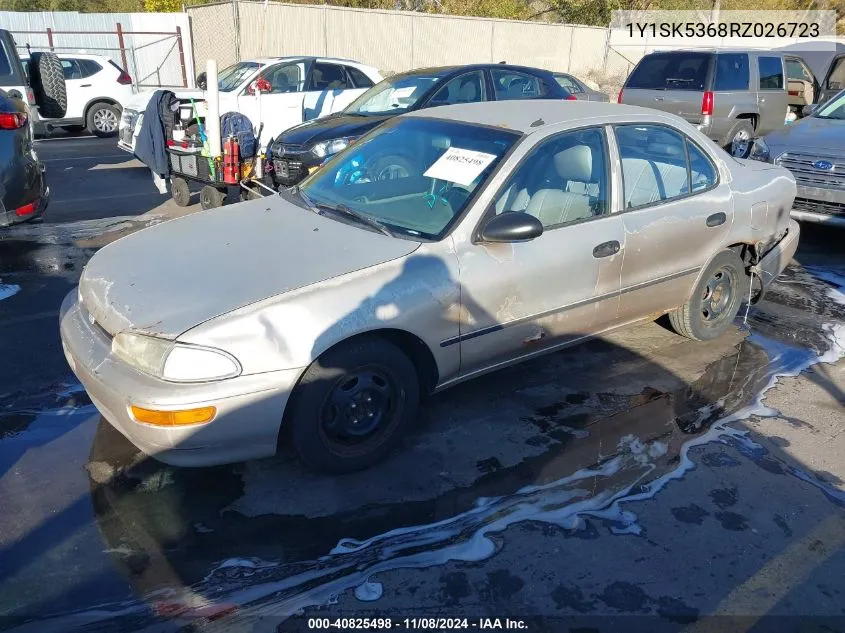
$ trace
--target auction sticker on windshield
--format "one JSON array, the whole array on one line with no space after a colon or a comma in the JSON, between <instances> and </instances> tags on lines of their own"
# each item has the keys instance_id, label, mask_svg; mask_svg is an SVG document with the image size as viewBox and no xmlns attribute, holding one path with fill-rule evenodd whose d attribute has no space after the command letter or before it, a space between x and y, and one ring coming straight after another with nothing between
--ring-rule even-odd
<instances>
[{"instance_id":1,"label":"auction sticker on windshield","mask_svg":"<svg viewBox=\"0 0 845 633\"><path fill-rule=\"evenodd\" d=\"M496 157L492 154L454 147L450 147L445 153L426 170L423 175L427 177L449 181L468 187Z\"/></svg>"}]
</instances>

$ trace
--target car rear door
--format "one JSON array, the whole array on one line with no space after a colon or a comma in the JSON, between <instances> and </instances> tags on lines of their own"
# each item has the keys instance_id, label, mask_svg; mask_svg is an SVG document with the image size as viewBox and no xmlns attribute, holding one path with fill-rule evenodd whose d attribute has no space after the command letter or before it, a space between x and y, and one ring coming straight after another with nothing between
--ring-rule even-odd
<instances>
[{"instance_id":1,"label":"car rear door","mask_svg":"<svg viewBox=\"0 0 845 633\"><path fill-rule=\"evenodd\" d=\"M757 59L758 81L757 103L758 101L759 118L755 132L759 137L784 126L788 107L788 97L786 87L783 58L778 55L758 54Z\"/></svg>"},{"instance_id":2,"label":"car rear door","mask_svg":"<svg viewBox=\"0 0 845 633\"><path fill-rule=\"evenodd\" d=\"M621 298L619 307L620 323L658 315L685 302L699 271L720 248L733 221L733 204L730 186L719 179L716 163L704 148L672 126L633 123L613 126L621 172L621 203L626 239L622 269Z\"/></svg>"},{"instance_id":3,"label":"car rear door","mask_svg":"<svg viewBox=\"0 0 845 633\"><path fill-rule=\"evenodd\" d=\"M643 58L625 82L622 93L622 103L652 108L680 116L691 123L698 124L703 123L702 104L704 92L710 89L714 54L706 52L684 51L653 53Z\"/></svg>"},{"instance_id":4,"label":"car rear door","mask_svg":"<svg viewBox=\"0 0 845 633\"><path fill-rule=\"evenodd\" d=\"M538 142L522 159L496 194L480 225L496 214L526 213L538 218L544 226L544 233L530 242L496 244L469 240L456 242L462 296L460 336L446 344L461 343L461 373L466 375L497 364L578 339L607 327L616 319L622 258L626 238L620 214L611 213L611 168L604 129L598 126L560 133Z\"/></svg>"}]
</instances>

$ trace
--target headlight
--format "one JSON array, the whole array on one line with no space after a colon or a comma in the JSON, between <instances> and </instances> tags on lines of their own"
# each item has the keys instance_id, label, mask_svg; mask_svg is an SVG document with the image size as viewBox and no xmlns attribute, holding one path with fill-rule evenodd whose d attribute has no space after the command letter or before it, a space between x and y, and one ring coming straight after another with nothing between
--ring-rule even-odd
<instances>
[{"instance_id":1,"label":"headlight","mask_svg":"<svg viewBox=\"0 0 845 633\"><path fill-rule=\"evenodd\" d=\"M166 380L178 382L200 382L235 377L241 373L241 367L232 356L220 350L173 342L153 337L130 333L120 333L112 340L112 351L117 357L141 371Z\"/></svg>"},{"instance_id":2,"label":"headlight","mask_svg":"<svg viewBox=\"0 0 845 633\"><path fill-rule=\"evenodd\" d=\"M312 153L319 158L323 158L338 153L347 147L353 139L347 138L340 138L318 143L311 147Z\"/></svg>"},{"instance_id":3,"label":"headlight","mask_svg":"<svg viewBox=\"0 0 845 633\"><path fill-rule=\"evenodd\" d=\"M758 139L754 141L751 152L749 156L750 159L766 162L770 162L770 150L769 148L763 139Z\"/></svg>"}]
</instances>

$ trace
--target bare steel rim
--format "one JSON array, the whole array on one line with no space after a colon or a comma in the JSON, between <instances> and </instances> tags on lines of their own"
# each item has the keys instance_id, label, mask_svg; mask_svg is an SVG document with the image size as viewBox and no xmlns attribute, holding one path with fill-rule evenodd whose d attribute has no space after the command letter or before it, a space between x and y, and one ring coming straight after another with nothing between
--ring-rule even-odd
<instances>
[{"instance_id":1,"label":"bare steel rim","mask_svg":"<svg viewBox=\"0 0 845 633\"><path fill-rule=\"evenodd\" d=\"M95 129L104 133L112 133L117 130L119 121L117 116L111 108L104 106L100 106L94 112L93 117L93 121Z\"/></svg>"},{"instance_id":2,"label":"bare steel rim","mask_svg":"<svg viewBox=\"0 0 845 633\"><path fill-rule=\"evenodd\" d=\"M736 157L745 158L749 153L751 141L751 136L746 129L740 129L735 134L731 142L731 154Z\"/></svg>"},{"instance_id":3,"label":"bare steel rim","mask_svg":"<svg viewBox=\"0 0 845 633\"><path fill-rule=\"evenodd\" d=\"M738 273L732 266L722 266L711 275L702 293L701 304L701 315L703 324L708 327L716 327L733 318L732 310L739 287L739 278Z\"/></svg>"},{"instance_id":4,"label":"bare steel rim","mask_svg":"<svg viewBox=\"0 0 845 633\"><path fill-rule=\"evenodd\" d=\"M320 434L328 449L339 456L352 457L369 453L385 442L396 428L405 406L405 392L390 370L382 365L371 364L358 367L346 372L334 382L321 407L319 417Z\"/></svg>"}]
</instances>

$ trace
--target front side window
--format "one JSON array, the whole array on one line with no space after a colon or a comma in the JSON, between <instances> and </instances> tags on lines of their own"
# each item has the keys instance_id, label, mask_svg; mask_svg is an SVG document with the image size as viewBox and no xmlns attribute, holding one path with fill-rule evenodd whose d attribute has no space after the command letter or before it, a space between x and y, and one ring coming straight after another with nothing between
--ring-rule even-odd
<instances>
[{"instance_id":1,"label":"front side window","mask_svg":"<svg viewBox=\"0 0 845 633\"><path fill-rule=\"evenodd\" d=\"M715 166L702 150L686 138L687 149L689 158L690 170L690 174L692 185L692 192L702 191L709 188L715 184L717 180L717 174Z\"/></svg>"},{"instance_id":2,"label":"front side window","mask_svg":"<svg viewBox=\"0 0 845 633\"><path fill-rule=\"evenodd\" d=\"M625 87L635 89L668 90L688 90L701 91L705 90L711 58L711 53L657 53L648 55L642 59L626 81Z\"/></svg>"},{"instance_id":3,"label":"front side window","mask_svg":"<svg viewBox=\"0 0 845 633\"><path fill-rule=\"evenodd\" d=\"M762 56L758 58L759 72L759 86L760 90L780 90L784 88L783 68L781 58L777 57L766 57Z\"/></svg>"},{"instance_id":4,"label":"front side window","mask_svg":"<svg viewBox=\"0 0 845 633\"><path fill-rule=\"evenodd\" d=\"M690 192L685 141L683 135L676 131L662 126L638 125L633 124L614 127L622 165L624 188L624 208L628 209L640 207L682 196Z\"/></svg>"},{"instance_id":5,"label":"front side window","mask_svg":"<svg viewBox=\"0 0 845 633\"><path fill-rule=\"evenodd\" d=\"M439 74L415 74L395 76L384 80L365 92L348 106L344 111L348 114L365 115L373 115L396 114L406 111L416 106L429 89L441 79Z\"/></svg>"},{"instance_id":6,"label":"front side window","mask_svg":"<svg viewBox=\"0 0 845 633\"><path fill-rule=\"evenodd\" d=\"M547 92L542 84L541 80L536 76L509 70L495 69L491 70L496 100L502 100L536 99L543 97Z\"/></svg>"},{"instance_id":7,"label":"front side window","mask_svg":"<svg viewBox=\"0 0 845 633\"><path fill-rule=\"evenodd\" d=\"M722 91L747 90L749 86L749 75L748 54L720 54L717 56L716 71L713 88L714 91Z\"/></svg>"},{"instance_id":8,"label":"front side window","mask_svg":"<svg viewBox=\"0 0 845 633\"><path fill-rule=\"evenodd\" d=\"M270 67L262 71L261 77L267 81L270 85L269 94L278 94L302 92L304 83L303 68L303 64L299 63L293 63L291 64L281 64Z\"/></svg>"},{"instance_id":9,"label":"front side window","mask_svg":"<svg viewBox=\"0 0 845 633\"><path fill-rule=\"evenodd\" d=\"M495 210L497 214L508 212L523 212L537 217L548 230L603 215L609 212L608 164L603 131L599 128L589 128L557 135L534 149L518 168L495 202Z\"/></svg>"},{"instance_id":10,"label":"front side window","mask_svg":"<svg viewBox=\"0 0 845 633\"><path fill-rule=\"evenodd\" d=\"M463 74L448 81L434 93L427 105L431 107L450 104L481 102L486 100L486 95L483 72L479 70Z\"/></svg>"},{"instance_id":11,"label":"front side window","mask_svg":"<svg viewBox=\"0 0 845 633\"><path fill-rule=\"evenodd\" d=\"M345 208L371 221L376 221L395 234L439 240L449 229L504 156L521 136L510 131L442 120L412 117L396 119L376 130L338 155L301 185L301 190L318 209L338 219L348 219L349 214L342 216L338 209Z\"/></svg>"},{"instance_id":12,"label":"front side window","mask_svg":"<svg viewBox=\"0 0 845 633\"><path fill-rule=\"evenodd\" d=\"M218 88L220 92L230 92L236 89L253 73L259 68L259 64L255 62L239 62L222 70L218 74Z\"/></svg>"}]
</instances>

